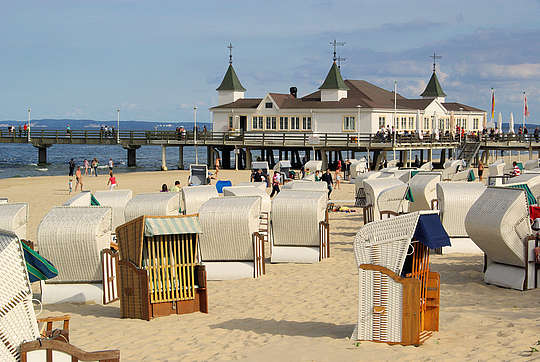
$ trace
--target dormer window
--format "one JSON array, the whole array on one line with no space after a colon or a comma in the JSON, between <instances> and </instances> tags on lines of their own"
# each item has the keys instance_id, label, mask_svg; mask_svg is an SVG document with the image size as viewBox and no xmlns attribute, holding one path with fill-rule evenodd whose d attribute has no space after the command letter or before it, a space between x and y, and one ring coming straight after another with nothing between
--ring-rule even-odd
<instances>
[{"instance_id":1,"label":"dormer window","mask_svg":"<svg viewBox=\"0 0 540 362\"><path fill-rule=\"evenodd\" d=\"M271 102L266 102L265 104L265 108L268 109L272 109L273 107L273 103Z\"/></svg>"}]
</instances>

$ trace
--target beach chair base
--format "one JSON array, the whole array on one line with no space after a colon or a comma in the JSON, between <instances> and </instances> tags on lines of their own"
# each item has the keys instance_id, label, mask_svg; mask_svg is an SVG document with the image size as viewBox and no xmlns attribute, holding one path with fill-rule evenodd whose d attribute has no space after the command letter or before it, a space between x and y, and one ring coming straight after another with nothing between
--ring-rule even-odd
<instances>
[{"instance_id":1,"label":"beach chair base","mask_svg":"<svg viewBox=\"0 0 540 362\"><path fill-rule=\"evenodd\" d=\"M244 261L239 261L209 262L205 261L201 263L206 266L207 280L232 280L248 278L254 278L254 271L255 269L254 262Z\"/></svg>"},{"instance_id":2,"label":"beach chair base","mask_svg":"<svg viewBox=\"0 0 540 362\"><path fill-rule=\"evenodd\" d=\"M272 245L271 263L316 263L320 261L320 247L296 246L278 246Z\"/></svg>"},{"instance_id":3,"label":"beach chair base","mask_svg":"<svg viewBox=\"0 0 540 362\"><path fill-rule=\"evenodd\" d=\"M83 283L61 284L56 284L48 283L41 281L41 300L42 304L75 303L90 303L103 304L103 285L100 283Z\"/></svg>"}]
</instances>

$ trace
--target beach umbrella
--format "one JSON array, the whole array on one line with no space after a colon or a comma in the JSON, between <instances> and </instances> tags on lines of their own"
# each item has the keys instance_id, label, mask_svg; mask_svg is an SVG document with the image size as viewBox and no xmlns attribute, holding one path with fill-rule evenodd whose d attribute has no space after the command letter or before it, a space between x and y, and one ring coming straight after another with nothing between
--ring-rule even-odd
<instances>
[{"instance_id":1,"label":"beach umbrella","mask_svg":"<svg viewBox=\"0 0 540 362\"><path fill-rule=\"evenodd\" d=\"M454 111L451 111L450 114L450 131L453 137L455 135L455 131L456 127L455 120Z\"/></svg>"},{"instance_id":2,"label":"beach umbrella","mask_svg":"<svg viewBox=\"0 0 540 362\"><path fill-rule=\"evenodd\" d=\"M502 116L501 112L499 112L498 119L498 126L497 126L499 130L500 133L502 133Z\"/></svg>"},{"instance_id":3,"label":"beach umbrella","mask_svg":"<svg viewBox=\"0 0 540 362\"><path fill-rule=\"evenodd\" d=\"M419 139L423 139L422 129L421 124L421 119L420 110L417 110L416 123L416 128L417 134Z\"/></svg>"},{"instance_id":4,"label":"beach umbrella","mask_svg":"<svg viewBox=\"0 0 540 362\"><path fill-rule=\"evenodd\" d=\"M509 128L509 132L507 133L512 133L512 134L516 133L514 131L514 120L513 113L512 111L510 115Z\"/></svg>"},{"instance_id":5,"label":"beach umbrella","mask_svg":"<svg viewBox=\"0 0 540 362\"><path fill-rule=\"evenodd\" d=\"M53 264L33 250L29 246L24 243L21 243L23 247L24 257L26 262L26 266L30 281L31 282L35 282L41 280L45 280L53 278L58 275L58 271Z\"/></svg>"},{"instance_id":6,"label":"beach umbrella","mask_svg":"<svg viewBox=\"0 0 540 362\"><path fill-rule=\"evenodd\" d=\"M438 140L439 140L439 129L437 113L435 111L434 116L434 124L435 122L434 129L435 139Z\"/></svg>"}]
</instances>

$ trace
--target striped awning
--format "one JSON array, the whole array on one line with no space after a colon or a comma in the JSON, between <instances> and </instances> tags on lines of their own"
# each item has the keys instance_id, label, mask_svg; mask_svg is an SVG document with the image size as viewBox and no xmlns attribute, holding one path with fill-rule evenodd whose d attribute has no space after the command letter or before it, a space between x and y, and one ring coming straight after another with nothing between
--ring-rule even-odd
<instances>
[{"instance_id":1,"label":"striped awning","mask_svg":"<svg viewBox=\"0 0 540 362\"><path fill-rule=\"evenodd\" d=\"M21 243L23 248L24 256L29 277L30 282L35 282L41 280L45 280L53 278L58 275L58 271L55 266L42 256L33 250L28 246L24 243Z\"/></svg>"},{"instance_id":2,"label":"striped awning","mask_svg":"<svg viewBox=\"0 0 540 362\"><path fill-rule=\"evenodd\" d=\"M198 218L190 216L188 217L181 217L149 218L145 218L145 226L144 235L147 236L182 234L197 234L202 233L202 231Z\"/></svg>"}]
</instances>

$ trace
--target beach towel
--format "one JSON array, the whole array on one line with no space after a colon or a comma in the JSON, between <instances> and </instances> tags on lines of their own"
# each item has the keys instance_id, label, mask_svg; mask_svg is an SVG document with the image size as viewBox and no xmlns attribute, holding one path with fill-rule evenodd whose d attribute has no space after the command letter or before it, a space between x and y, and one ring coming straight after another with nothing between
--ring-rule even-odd
<instances>
[{"instance_id":1,"label":"beach towel","mask_svg":"<svg viewBox=\"0 0 540 362\"><path fill-rule=\"evenodd\" d=\"M226 187L232 186L232 182L229 180L219 180L221 181L217 181L216 185L216 189L218 193L223 193L223 188Z\"/></svg>"}]
</instances>

